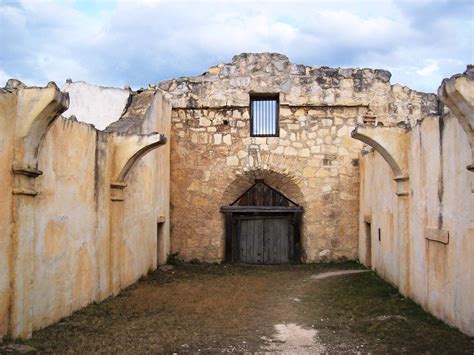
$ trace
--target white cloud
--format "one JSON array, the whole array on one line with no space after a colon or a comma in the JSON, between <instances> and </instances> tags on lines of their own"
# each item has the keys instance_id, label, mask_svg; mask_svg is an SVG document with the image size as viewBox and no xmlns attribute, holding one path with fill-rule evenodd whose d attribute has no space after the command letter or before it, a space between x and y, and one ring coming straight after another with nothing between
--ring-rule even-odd
<instances>
[{"instance_id":1,"label":"white cloud","mask_svg":"<svg viewBox=\"0 0 474 355\"><path fill-rule=\"evenodd\" d=\"M430 76L439 71L439 66L437 62L433 60L430 60L428 64L419 69L415 70L417 74L425 77Z\"/></svg>"},{"instance_id":2,"label":"white cloud","mask_svg":"<svg viewBox=\"0 0 474 355\"><path fill-rule=\"evenodd\" d=\"M99 84L121 86L126 83L138 86L181 75L196 75L220 61L229 61L232 56L241 52L272 51L285 53L295 62L311 65L378 67L392 69L393 79L418 90L435 91L442 78L463 70L465 62L472 61L473 19L463 15L471 9L469 3L459 0L453 5L441 0L426 0L422 3L386 1L265 1L261 2L241 1L169 1L161 0L88 2L77 0L25 0L20 3L9 3L0 6L0 41L3 47L0 53L0 69L13 75L30 78L34 84L44 85L49 80L63 81L69 77Z\"/></svg>"},{"instance_id":3,"label":"white cloud","mask_svg":"<svg viewBox=\"0 0 474 355\"><path fill-rule=\"evenodd\" d=\"M12 76L6 73L6 72L1 69L0 70L0 87L4 87L6 83L11 77Z\"/></svg>"}]
</instances>

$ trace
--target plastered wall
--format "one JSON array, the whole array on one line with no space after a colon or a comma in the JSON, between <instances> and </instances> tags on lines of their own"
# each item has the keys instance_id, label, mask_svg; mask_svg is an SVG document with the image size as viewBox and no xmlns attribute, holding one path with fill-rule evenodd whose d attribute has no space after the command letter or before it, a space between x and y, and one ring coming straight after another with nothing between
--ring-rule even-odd
<instances>
[{"instance_id":1,"label":"plastered wall","mask_svg":"<svg viewBox=\"0 0 474 355\"><path fill-rule=\"evenodd\" d=\"M169 146L166 139L169 135L171 108L160 92L155 90L131 93L127 110L116 123L111 125L104 131L99 131L91 124L59 116L68 106L68 96L52 84L45 88L28 88L16 81L10 81L0 94L0 154L1 194L0 213L1 221L0 236L2 272L0 276L0 336L29 337L32 331L48 325L94 301L99 301L113 295L165 261L169 251ZM38 142L36 147L28 147L29 142ZM34 141L31 137L42 137Z\"/></svg>"},{"instance_id":2,"label":"plastered wall","mask_svg":"<svg viewBox=\"0 0 474 355\"><path fill-rule=\"evenodd\" d=\"M6 334L8 330L8 311L10 300L10 285L11 269L10 264L12 221L11 206L12 208L12 195L11 188L13 184L13 176L11 172L11 163L13 160L13 154L15 121L10 118L15 116L16 100L16 95L10 93L0 94L0 132L3 132L0 136L0 213L1 220L0 237L0 331L0 335Z\"/></svg>"},{"instance_id":3,"label":"plastered wall","mask_svg":"<svg viewBox=\"0 0 474 355\"><path fill-rule=\"evenodd\" d=\"M378 149L361 157L361 169L359 249L360 260L400 289L403 294L413 299L434 315L470 335L474 335L474 196L472 189L473 172L465 168L472 163L472 153L468 135L454 113L446 111L441 117L425 119L404 134L406 139L396 141L407 156L407 195L399 194L394 172ZM371 224L371 248L367 244L366 222ZM381 139L380 146L387 147L390 143ZM377 238L381 229L381 241Z\"/></svg>"}]
</instances>

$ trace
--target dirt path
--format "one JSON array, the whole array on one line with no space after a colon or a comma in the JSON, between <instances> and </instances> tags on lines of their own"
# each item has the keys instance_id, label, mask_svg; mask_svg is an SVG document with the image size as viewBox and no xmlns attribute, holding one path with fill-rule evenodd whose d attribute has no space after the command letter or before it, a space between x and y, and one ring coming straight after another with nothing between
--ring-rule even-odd
<instances>
[{"instance_id":1,"label":"dirt path","mask_svg":"<svg viewBox=\"0 0 474 355\"><path fill-rule=\"evenodd\" d=\"M42 352L72 352L77 353L100 352L128 353L157 352L277 352L290 353L349 352L442 352L473 353L474 347L473 340L428 315L410 301L403 298L391 287L371 272L354 273L347 270L361 267L353 263L337 264L282 266L182 265L173 270L156 272L121 293L118 297L88 307L52 326L37 332L26 344Z\"/></svg>"},{"instance_id":2,"label":"dirt path","mask_svg":"<svg viewBox=\"0 0 474 355\"><path fill-rule=\"evenodd\" d=\"M312 280L318 280L336 276L347 275L361 273L366 272L370 272L370 270L340 270L342 271L326 272L310 276Z\"/></svg>"}]
</instances>

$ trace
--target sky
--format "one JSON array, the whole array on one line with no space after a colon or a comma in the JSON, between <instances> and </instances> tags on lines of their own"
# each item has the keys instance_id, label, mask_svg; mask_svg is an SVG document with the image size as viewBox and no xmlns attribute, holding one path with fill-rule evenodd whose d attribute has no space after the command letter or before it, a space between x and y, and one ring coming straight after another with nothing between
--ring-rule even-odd
<instances>
[{"instance_id":1,"label":"sky","mask_svg":"<svg viewBox=\"0 0 474 355\"><path fill-rule=\"evenodd\" d=\"M10 78L16 78L28 85L43 86L53 80L60 86L69 78L99 85L121 87L128 85L135 89L175 77L200 75L213 65L231 62L232 56L244 52L277 52L287 55L292 62L299 64L336 67L364 67L388 69L392 74L391 83L398 83L419 91L436 92L443 78L462 72L474 61L474 0L384 0L242 1L98 0L0 0L0 87Z\"/></svg>"}]
</instances>

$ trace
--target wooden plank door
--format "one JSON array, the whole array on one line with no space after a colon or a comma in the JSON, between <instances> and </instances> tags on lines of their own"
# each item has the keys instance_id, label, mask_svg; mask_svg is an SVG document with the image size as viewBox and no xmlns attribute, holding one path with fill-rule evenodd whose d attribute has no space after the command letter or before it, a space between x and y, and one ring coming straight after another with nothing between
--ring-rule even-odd
<instances>
[{"instance_id":1,"label":"wooden plank door","mask_svg":"<svg viewBox=\"0 0 474 355\"><path fill-rule=\"evenodd\" d=\"M264 248L264 264L280 264L289 263L290 241L290 237L289 233L290 231L288 218L272 218L264 220L264 240L263 244Z\"/></svg>"},{"instance_id":2,"label":"wooden plank door","mask_svg":"<svg viewBox=\"0 0 474 355\"><path fill-rule=\"evenodd\" d=\"M244 263L263 263L264 259L263 257L264 235L264 220L260 219L240 219L239 244L239 260Z\"/></svg>"},{"instance_id":3,"label":"wooden plank door","mask_svg":"<svg viewBox=\"0 0 474 355\"><path fill-rule=\"evenodd\" d=\"M292 235L292 229L288 218L258 218L254 219L241 219L239 222L239 261L244 263L261 264L280 264L289 263L292 249L291 244L293 240Z\"/></svg>"}]
</instances>

